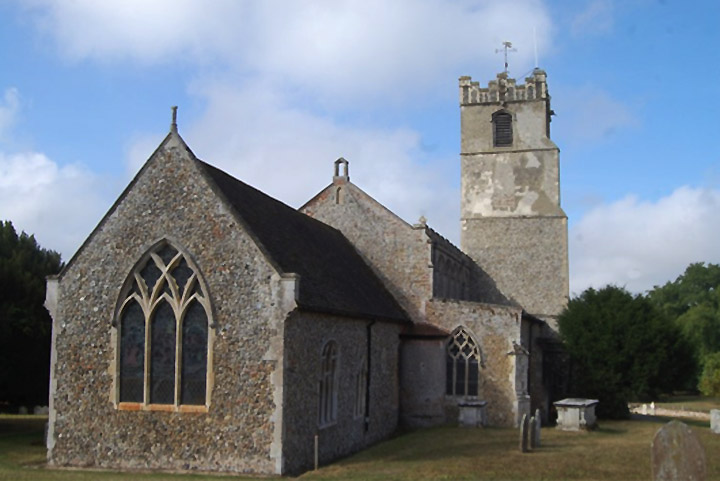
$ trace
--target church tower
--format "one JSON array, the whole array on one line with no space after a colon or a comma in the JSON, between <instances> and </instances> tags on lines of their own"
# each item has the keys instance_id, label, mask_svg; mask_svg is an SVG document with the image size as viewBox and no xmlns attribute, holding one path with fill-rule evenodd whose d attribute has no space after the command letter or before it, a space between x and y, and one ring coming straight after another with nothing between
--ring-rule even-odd
<instances>
[{"instance_id":1,"label":"church tower","mask_svg":"<svg viewBox=\"0 0 720 481\"><path fill-rule=\"evenodd\" d=\"M550 138L550 120L552 113L545 72L536 68L522 86L503 72L484 89L467 77L459 78L461 118L461 248L493 277L501 291L518 301L527 312L547 321L555 329L555 320L567 303L569 286L568 278L567 217L560 205L559 166L559 149Z\"/></svg>"}]
</instances>

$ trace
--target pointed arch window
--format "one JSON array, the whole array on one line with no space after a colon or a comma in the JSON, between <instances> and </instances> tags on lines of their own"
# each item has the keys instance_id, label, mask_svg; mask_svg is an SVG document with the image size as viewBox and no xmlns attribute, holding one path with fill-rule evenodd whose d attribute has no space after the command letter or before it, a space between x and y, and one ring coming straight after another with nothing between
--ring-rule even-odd
<instances>
[{"instance_id":1,"label":"pointed arch window","mask_svg":"<svg viewBox=\"0 0 720 481\"><path fill-rule=\"evenodd\" d=\"M318 423L320 427L327 426L336 423L337 415L338 381L337 379L338 363L338 349L336 341L328 341L323 347L321 359L321 368L319 384L319 400Z\"/></svg>"},{"instance_id":2,"label":"pointed arch window","mask_svg":"<svg viewBox=\"0 0 720 481\"><path fill-rule=\"evenodd\" d=\"M481 360L479 347L473 336L464 327L458 327L452 334L447 344L446 365L446 394L453 396L478 396L478 391Z\"/></svg>"},{"instance_id":3,"label":"pointed arch window","mask_svg":"<svg viewBox=\"0 0 720 481\"><path fill-rule=\"evenodd\" d=\"M120 408L142 409L193 407L204 407L208 405L208 377L211 354L210 343L211 311L206 288L197 270L187 256L165 240L150 251L129 275L119 303L116 326L119 330L118 383L117 397Z\"/></svg>"},{"instance_id":4,"label":"pointed arch window","mask_svg":"<svg viewBox=\"0 0 720 481\"><path fill-rule=\"evenodd\" d=\"M492 116L494 146L510 146L513 142L513 128L512 115L506 111L502 110L495 112Z\"/></svg>"}]
</instances>

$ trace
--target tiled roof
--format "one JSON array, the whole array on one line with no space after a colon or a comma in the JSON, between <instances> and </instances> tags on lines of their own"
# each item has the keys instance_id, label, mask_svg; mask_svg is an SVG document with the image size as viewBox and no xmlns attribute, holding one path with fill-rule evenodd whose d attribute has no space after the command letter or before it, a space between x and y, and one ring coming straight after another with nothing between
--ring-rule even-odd
<instances>
[{"instance_id":1,"label":"tiled roof","mask_svg":"<svg viewBox=\"0 0 720 481\"><path fill-rule=\"evenodd\" d=\"M404 322L408 320L407 315L341 232L296 210L206 163L198 160L199 164L246 225L268 255L286 273L297 273L300 277L297 303L302 308L323 312Z\"/></svg>"}]
</instances>

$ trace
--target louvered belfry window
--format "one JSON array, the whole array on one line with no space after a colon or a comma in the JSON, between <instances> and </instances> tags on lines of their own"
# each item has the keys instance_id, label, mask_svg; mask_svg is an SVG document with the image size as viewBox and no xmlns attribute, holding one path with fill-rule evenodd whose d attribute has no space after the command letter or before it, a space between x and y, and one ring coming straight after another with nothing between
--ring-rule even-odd
<instances>
[{"instance_id":1,"label":"louvered belfry window","mask_svg":"<svg viewBox=\"0 0 720 481\"><path fill-rule=\"evenodd\" d=\"M505 111L499 111L494 113L492 118L494 141L494 146L508 146L513 144L513 134L512 115Z\"/></svg>"},{"instance_id":2,"label":"louvered belfry window","mask_svg":"<svg viewBox=\"0 0 720 481\"><path fill-rule=\"evenodd\" d=\"M184 254L167 242L162 242L150 251L130 275L118 310L119 348L119 402L124 403L138 403L148 405L206 405L209 348L210 308L206 289L199 276Z\"/></svg>"}]
</instances>

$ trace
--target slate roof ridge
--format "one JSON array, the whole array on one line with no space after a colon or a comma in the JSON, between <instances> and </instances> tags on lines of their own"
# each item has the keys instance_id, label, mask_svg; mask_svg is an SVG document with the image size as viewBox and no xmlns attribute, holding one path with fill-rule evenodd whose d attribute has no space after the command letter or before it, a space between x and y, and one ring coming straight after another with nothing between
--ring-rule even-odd
<instances>
[{"instance_id":1,"label":"slate roof ridge","mask_svg":"<svg viewBox=\"0 0 720 481\"><path fill-rule=\"evenodd\" d=\"M396 321L409 322L408 316L350 242L340 231L291 207L234 177L218 168L196 158L197 163L217 188L230 206L241 219L260 246L282 273L297 273L300 277L297 302L299 307L334 314L352 315Z\"/></svg>"}]
</instances>

